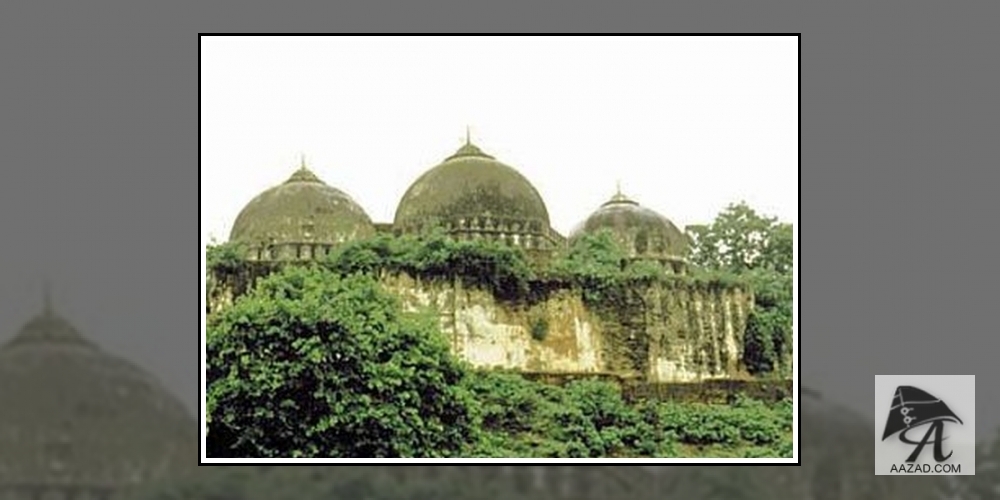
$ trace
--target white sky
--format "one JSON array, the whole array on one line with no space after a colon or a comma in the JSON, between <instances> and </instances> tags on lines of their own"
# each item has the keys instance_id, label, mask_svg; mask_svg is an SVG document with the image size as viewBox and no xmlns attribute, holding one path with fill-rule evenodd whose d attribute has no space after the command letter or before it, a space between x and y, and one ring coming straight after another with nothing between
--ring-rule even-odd
<instances>
[{"instance_id":1,"label":"white sky","mask_svg":"<svg viewBox=\"0 0 1000 500\"><path fill-rule=\"evenodd\" d=\"M376 222L391 222L400 197L420 174L442 161L462 144L469 125L474 143L527 177L544 197L553 227L564 235L612 195L619 179L625 194L671 219L678 226L711 221L728 203L745 200L759 212L795 223L798 209L798 46L796 37L594 37L470 38L340 37L210 37L201 39L201 156L203 233L224 242L240 209L261 191L285 180L299 165L300 154L323 180L353 196Z\"/></svg>"}]
</instances>

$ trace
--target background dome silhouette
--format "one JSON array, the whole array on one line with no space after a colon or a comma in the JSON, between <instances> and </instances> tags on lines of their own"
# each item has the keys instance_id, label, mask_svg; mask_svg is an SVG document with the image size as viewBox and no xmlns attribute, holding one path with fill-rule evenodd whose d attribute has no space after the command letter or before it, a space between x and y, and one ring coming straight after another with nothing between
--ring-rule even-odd
<instances>
[{"instance_id":1,"label":"background dome silhouette","mask_svg":"<svg viewBox=\"0 0 1000 500\"><path fill-rule=\"evenodd\" d=\"M122 487L187 472L198 463L197 423L176 398L168 392L149 374L125 360L105 352L81 335L73 325L47 307L45 311L28 321L15 337L0 347L0 461L0 499L14 488L48 488L67 493L70 489L100 498Z\"/></svg>"}]
</instances>

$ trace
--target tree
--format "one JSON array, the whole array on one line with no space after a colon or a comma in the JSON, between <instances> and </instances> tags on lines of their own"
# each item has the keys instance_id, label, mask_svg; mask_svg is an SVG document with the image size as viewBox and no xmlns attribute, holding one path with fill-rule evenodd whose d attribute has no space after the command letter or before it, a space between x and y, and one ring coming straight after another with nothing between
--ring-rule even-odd
<instances>
[{"instance_id":1,"label":"tree","mask_svg":"<svg viewBox=\"0 0 1000 500\"><path fill-rule=\"evenodd\" d=\"M776 218L760 215L745 202L727 206L711 224L691 226L687 228L692 247L692 262L703 269L729 272L747 278L754 291L755 307L749 316L745 333L744 363L752 374L758 374L790 369L792 353L793 285L793 230L791 224L779 223Z\"/></svg>"},{"instance_id":2,"label":"tree","mask_svg":"<svg viewBox=\"0 0 1000 500\"><path fill-rule=\"evenodd\" d=\"M745 332L744 362L751 373L767 373L783 368L790 368L792 349L793 289L791 276L779 274L772 271L760 270L749 274L754 293L755 307L749 315Z\"/></svg>"},{"instance_id":3,"label":"tree","mask_svg":"<svg viewBox=\"0 0 1000 500\"><path fill-rule=\"evenodd\" d=\"M557 261L554 265L556 272L573 275L600 277L613 276L621 272L625 263L627 255L621 248L610 231L606 229L602 229L594 233L588 233L583 235L573 243L566 253L563 259Z\"/></svg>"},{"instance_id":4,"label":"tree","mask_svg":"<svg viewBox=\"0 0 1000 500\"><path fill-rule=\"evenodd\" d=\"M246 254L246 250L244 245L238 242L227 242L219 244L211 244L206 247L206 268L210 273L213 271L221 273L232 273L237 271L239 266L244 260Z\"/></svg>"},{"instance_id":5,"label":"tree","mask_svg":"<svg viewBox=\"0 0 1000 500\"><path fill-rule=\"evenodd\" d=\"M429 317L401 313L398 301L380 288L374 277L358 274L344 276L317 266L290 266L261 280L253 291L209 320L207 336L208 430L208 452L209 456L248 457L365 457L446 456L459 453L472 437L468 395L461 387L467 372L451 355L448 344Z\"/></svg>"},{"instance_id":6,"label":"tree","mask_svg":"<svg viewBox=\"0 0 1000 500\"><path fill-rule=\"evenodd\" d=\"M626 277L639 278L650 275L649 266L630 267L625 253L608 229L602 229L598 232L585 234L575 241L565 253L553 261L549 270L553 275L570 281L581 289L584 301L592 305L615 305L623 296L632 291L627 282Z\"/></svg>"},{"instance_id":7,"label":"tree","mask_svg":"<svg viewBox=\"0 0 1000 500\"><path fill-rule=\"evenodd\" d=\"M741 273L752 270L766 269L783 274L791 273L792 267L793 233L791 224L779 223L776 218L761 216L743 201L726 207L710 225L698 225L688 226L687 231L692 244L691 260L694 264L703 267Z\"/></svg>"}]
</instances>

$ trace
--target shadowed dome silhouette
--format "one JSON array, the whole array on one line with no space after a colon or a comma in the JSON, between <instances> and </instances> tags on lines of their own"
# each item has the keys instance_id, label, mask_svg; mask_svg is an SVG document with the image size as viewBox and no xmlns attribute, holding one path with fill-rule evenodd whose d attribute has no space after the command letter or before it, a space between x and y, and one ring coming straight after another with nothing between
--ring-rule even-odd
<instances>
[{"instance_id":1,"label":"shadowed dome silhouette","mask_svg":"<svg viewBox=\"0 0 1000 500\"><path fill-rule=\"evenodd\" d=\"M551 238L548 211L538 191L521 173L484 152L467 137L465 144L441 163L424 173L409 187L398 205L393 225L403 233L417 233L440 228L456 233L517 235L518 244L527 237L539 237L547 241Z\"/></svg>"},{"instance_id":2,"label":"shadowed dome silhouette","mask_svg":"<svg viewBox=\"0 0 1000 500\"><path fill-rule=\"evenodd\" d=\"M285 182L264 191L251 200L237 216L230 234L230 240L244 243L251 246L279 244L320 244L331 245L373 235L375 231L373 223L365 211L346 193L327 184L306 167L303 159L302 165Z\"/></svg>"},{"instance_id":3,"label":"shadowed dome silhouette","mask_svg":"<svg viewBox=\"0 0 1000 500\"><path fill-rule=\"evenodd\" d=\"M46 293L45 305L41 313L27 321L15 336L0 348L0 499L53 493L66 498L75 495L103 498L124 487L185 472L196 466L198 457L196 422L179 401L146 372L125 360L108 353L82 335L70 322L54 311Z\"/></svg>"},{"instance_id":4,"label":"shadowed dome silhouette","mask_svg":"<svg viewBox=\"0 0 1000 500\"><path fill-rule=\"evenodd\" d=\"M915 427L935 421L940 420L962 423L961 419L940 399L918 388L911 386L899 386L895 391L882 439L883 441L896 433Z\"/></svg>"}]
</instances>

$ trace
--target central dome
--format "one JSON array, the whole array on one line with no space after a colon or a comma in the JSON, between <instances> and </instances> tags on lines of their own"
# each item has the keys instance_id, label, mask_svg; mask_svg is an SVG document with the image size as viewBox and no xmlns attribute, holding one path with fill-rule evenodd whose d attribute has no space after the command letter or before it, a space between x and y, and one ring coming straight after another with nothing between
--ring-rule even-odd
<instances>
[{"instance_id":1,"label":"central dome","mask_svg":"<svg viewBox=\"0 0 1000 500\"><path fill-rule=\"evenodd\" d=\"M522 174L468 142L441 163L420 176L409 188L402 198L396 211L394 226L402 233L419 233L439 227L452 234L467 237L493 237L508 240L515 244L531 247L547 245L551 239L548 212L540 194Z\"/></svg>"},{"instance_id":2,"label":"central dome","mask_svg":"<svg viewBox=\"0 0 1000 500\"><path fill-rule=\"evenodd\" d=\"M25 324L16 336L0 348L0 499L17 488L32 487L54 489L71 488L102 497L122 487L190 471L197 463L197 424L180 403L150 375L126 361L105 352L82 336L73 325L46 307L45 311Z\"/></svg>"}]
</instances>

